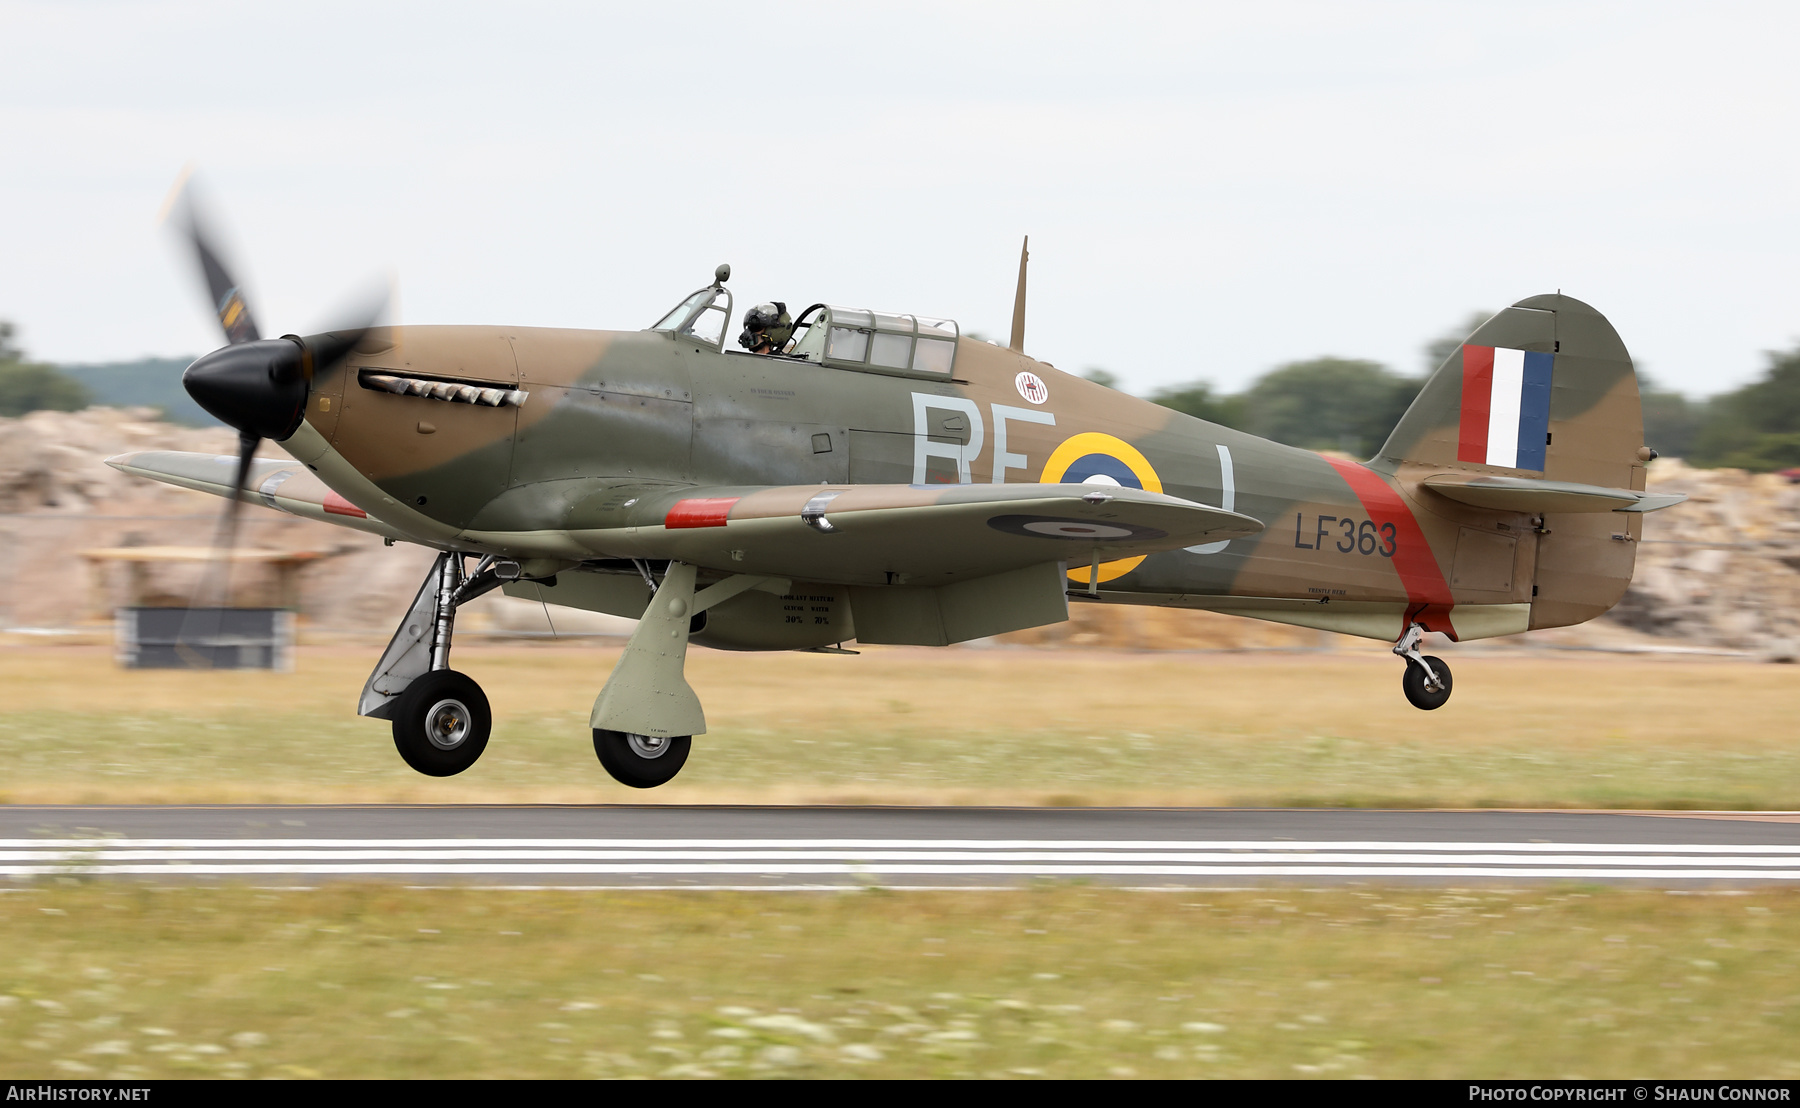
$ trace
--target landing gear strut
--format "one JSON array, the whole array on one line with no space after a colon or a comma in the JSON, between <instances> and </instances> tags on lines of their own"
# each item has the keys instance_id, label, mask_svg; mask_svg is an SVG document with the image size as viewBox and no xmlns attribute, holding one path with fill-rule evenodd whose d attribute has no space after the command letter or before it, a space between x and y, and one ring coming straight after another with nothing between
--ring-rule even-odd
<instances>
[{"instance_id":1,"label":"landing gear strut","mask_svg":"<svg viewBox=\"0 0 1800 1108\"><path fill-rule=\"evenodd\" d=\"M502 584L504 570L517 574L517 564L484 557L472 574L465 574L464 554L449 552L440 555L364 688L357 711L362 715L391 720L395 747L407 764L420 773L440 777L451 776L470 768L485 750L493 721L486 696L474 680L448 667L456 608Z\"/></svg>"},{"instance_id":2,"label":"landing gear strut","mask_svg":"<svg viewBox=\"0 0 1800 1108\"><path fill-rule=\"evenodd\" d=\"M1407 664L1403 679L1403 691L1408 701L1418 709L1432 710L1442 706L1450 697L1453 686L1451 671L1441 658L1422 655L1418 649L1425 629L1416 622L1410 624L1393 648L1393 653L1405 659Z\"/></svg>"},{"instance_id":3,"label":"landing gear strut","mask_svg":"<svg viewBox=\"0 0 1800 1108\"><path fill-rule=\"evenodd\" d=\"M474 680L448 667L456 607L520 576L519 562L485 556L471 573L465 573L466 554L441 553L362 691L358 714L391 720L396 748L411 768L431 776L452 776L472 766L485 748L491 729L491 713L486 697ZM781 594L791 586L786 579L737 574L696 592L696 567L673 561L657 584L647 608L593 708L590 719L596 753L604 768L619 782L635 788L652 788L672 780L688 758L692 736L706 731L703 709L683 673L689 636L703 611L755 587Z\"/></svg>"},{"instance_id":4,"label":"landing gear strut","mask_svg":"<svg viewBox=\"0 0 1800 1108\"><path fill-rule=\"evenodd\" d=\"M696 568L690 564L671 562L611 675L595 701L590 720L596 753L606 771L622 784L636 788L652 788L670 781L688 759L692 736L706 733L705 712L683 673L688 640L696 618L708 608L752 588L769 588L779 593L790 587L786 580L738 574L696 592Z\"/></svg>"}]
</instances>

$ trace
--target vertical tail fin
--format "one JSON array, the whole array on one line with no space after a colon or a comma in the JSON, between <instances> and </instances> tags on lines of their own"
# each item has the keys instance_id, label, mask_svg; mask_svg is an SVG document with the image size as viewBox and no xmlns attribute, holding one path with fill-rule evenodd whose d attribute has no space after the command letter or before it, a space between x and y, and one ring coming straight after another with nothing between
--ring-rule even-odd
<instances>
[{"instance_id":1,"label":"vertical tail fin","mask_svg":"<svg viewBox=\"0 0 1800 1108\"><path fill-rule=\"evenodd\" d=\"M1559 294L1526 298L1488 320L1431 376L1370 466L1398 477L1405 490L1429 507L1435 496L1420 483L1434 474L1455 473L1529 478L1637 490L1645 488L1645 451L1639 389L1632 362L1620 338L1602 314L1581 302ZM1602 512L1540 514L1523 521L1534 542L1520 553L1531 558L1532 628L1577 624L1603 613L1616 603L1630 583L1642 514Z\"/></svg>"},{"instance_id":2,"label":"vertical tail fin","mask_svg":"<svg viewBox=\"0 0 1800 1108\"><path fill-rule=\"evenodd\" d=\"M1643 428L1638 386L1630 357L1614 329L1600 313L1574 298L1556 294L1527 298L1489 319L1433 374L1371 464L1390 473L1409 462L1455 470L1571 481L1610 487L1632 487L1633 469L1642 467Z\"/></svg>"}]
</instances>

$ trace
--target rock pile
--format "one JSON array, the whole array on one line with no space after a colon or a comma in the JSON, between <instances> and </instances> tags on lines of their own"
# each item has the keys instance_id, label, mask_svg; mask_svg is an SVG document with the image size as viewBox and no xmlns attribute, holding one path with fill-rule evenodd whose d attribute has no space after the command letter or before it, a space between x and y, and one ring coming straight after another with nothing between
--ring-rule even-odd
<instances>
[{"instance_id":1,"label":"rock pile","mask_svg":"<svg viewBox=\"0 0 1800 1108\"><path fill-rule=\"evenodd\" d=\"M160 421L152 409L92 408L77 412L39 411L17 418L0 418L0 512L10 517L79 516L113 512L123 504L192 510L194 494L137 480L100 463L107 456L132 450L161 449L222 453L235 451L235 438L229 430L189 428Z\"/></svg>"},{"instance_id":2,"label":"rock pile","mask_svg":"<svg viewBox=\"0 0 1800 1108\"><path fill-rule=\"evenodd\" d=\"M215 497L129 476L104 465L105 457L131 450L160 449L235 454L235 435L227 429L195 429L159 421L151 409L92 408L74 413L40 411L18 418L0 418L0 550L5 551L5 571L0 576L0 627L68 627L107 618L126 590L122 574L115 572L104 582L79 554L84 549L130 546L208 546L223 502ZM241 514L240 545L253 548L331 553L300 574L300 611L314 626L360 630L393 625L430 563L431 553L411 546L384 547L378 538L246 504ZM158 603L194 596L205 563L144 566L129 590ZM254 569L238 569L231 576L238 603L263 582ZM265 456L286 458L265 443Z\"/></svg>"},{"instance_id":3,"label":"rock pile","mask_svg":"<svg viewBox=\"0 0 1800 1108\"><path fill-rule=\"evenodd\" d=\"M1657 491L1688 493L1688 502L1647 516L1631 589L1604 621L1688 646L1738 650L1773 659L1794 660L1800 656L1800 486L1778 475L1692 468L1677 459L1659 459L1649 467L1649 487Z\"/></svg>"}]
</instances>

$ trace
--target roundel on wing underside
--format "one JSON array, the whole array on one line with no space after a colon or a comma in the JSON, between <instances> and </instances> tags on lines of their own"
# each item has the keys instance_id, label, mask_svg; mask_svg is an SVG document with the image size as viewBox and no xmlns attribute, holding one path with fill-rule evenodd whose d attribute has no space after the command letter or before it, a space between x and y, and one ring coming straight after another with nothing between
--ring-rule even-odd
<instances>
[{"instance_id":1,"label":"roundel on wing underside","mask_svg":"<svg viewBox=\"0 0 1800 1108\"><path fill-rule=\"evenodd\" d=\"M1159 493L1163 491L1160 478L1146 457L1128 442L1104 433L1086 432L1069 437L1052 452L1040 477L1040 483L1080 483L1134 488ZM1110 581L1128 574L1145 559L1139 556L1101 563L1098 568L1098 581ZM1089 581L1093 566L1070 567L1069 578L1083 585Z\"/></svg>"},{"instance_id":2,"label":"roundel on wing underside","mask_svg":"<svg viewBox=\"0 0 1800 1108\"><path fill-rule=\"evenodd\" d=\"M1112 542L1129 539L1158 539L1166 537L1167 532L1154 528L1130 523L1102 523L1086 520L1052 517L1017 515L1004 515L991 518L987 524L996 530L1028 537L1043 537L1089 543Z\"/></svg>"}]
</instances>

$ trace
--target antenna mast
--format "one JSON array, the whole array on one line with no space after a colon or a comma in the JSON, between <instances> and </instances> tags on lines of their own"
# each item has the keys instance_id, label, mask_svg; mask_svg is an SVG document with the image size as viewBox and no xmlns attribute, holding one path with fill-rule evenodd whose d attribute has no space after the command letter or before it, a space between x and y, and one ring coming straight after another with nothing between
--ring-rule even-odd
<instances>
[{"instance_id":1,"label":"antenna mast","mask_svg":"<svg viewBox=\"0 0 1800 1108\"><path fill-rule=\"evenodd\" d=\"M1024 336L1027 284L1026 280L1029 236L1026 235L1022 244L1018 279L1009 345L1010 349L1022 353Z\"/></svg>"}]
</instances>

